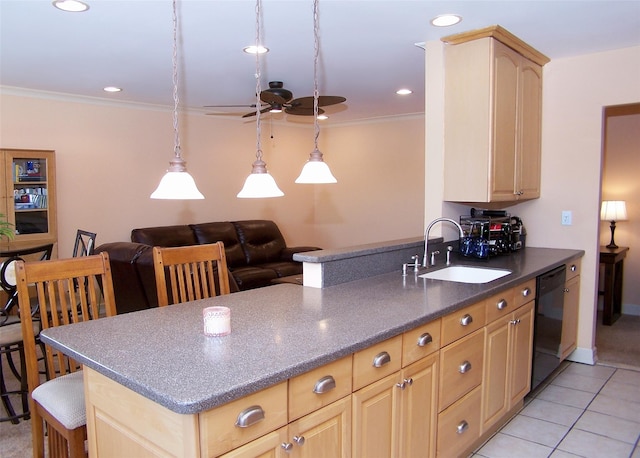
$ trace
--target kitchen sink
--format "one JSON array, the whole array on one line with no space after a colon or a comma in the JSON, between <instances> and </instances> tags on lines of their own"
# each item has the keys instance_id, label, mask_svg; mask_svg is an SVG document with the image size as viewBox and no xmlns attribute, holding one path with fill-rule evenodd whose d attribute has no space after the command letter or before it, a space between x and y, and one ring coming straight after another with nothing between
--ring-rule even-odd
<instances>
[{"instance_id":1,"label":"kitchen sink","mask_svg":"<svg viewBox=\"0 0 640 458\"><path fill-rule=\"evenodd\" d=\"M512 273L511 270L486 268L467 266L451 266L439 270L419 275L422 278L465 283L487 283Z\"/></svg>"}]
</instances>

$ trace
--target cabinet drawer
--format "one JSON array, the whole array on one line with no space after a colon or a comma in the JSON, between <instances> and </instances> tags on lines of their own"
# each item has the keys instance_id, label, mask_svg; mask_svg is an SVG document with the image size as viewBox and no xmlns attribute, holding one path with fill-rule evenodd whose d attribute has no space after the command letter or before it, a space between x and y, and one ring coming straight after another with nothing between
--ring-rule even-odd
<instances>
[{"instance_id":1,"label":"cabinet drawer","mask_svg":"<svg viewBox=\"0 0 640 458\"><path fill-rule=\"evenodd\" d=\"M481 388L477 387L459 401L438 415L437 449L436 456L448 457L463 456L462 453L473 444L474 441L479 438L480 434Z\"/></svg>"},{"instance_id":2,"label":"cabinet drawer","mask_svg":"<svg viewBox=\"0 0 640 458\"><path fill-rule=\"evenodd\" d=\"M580 275L581 266L581 262L579 259L567 263L566 266L566 277L565 281L567 281L579 275Z\"/></svg>"},{"instance_id":3,"label":"cabinet drawer","mask_svg":"<svg viewBox=\"0 0 640 458\"><path fill-rule=\"evenodd\" d=\"M277 429L287 424L287 381L247 396L214 409L199 414L202 452L204 456L216 456L226 452ZM235 425L244 416L245 427Z\"/></svg>"},{"instance_id":4,"label":"cabinet drawer","mask_svg":"<svg viewBox=\"0 0 640 458\"><path fill-rule=\"evenodd\" d=\"M353 391L357 390L394 372L398 371L401 367L402 343L402 335L400 335L358 352L354 354L353 367Z\"/></svg>"},{"instance_id":5,"label":"cabinet drawer","mask_svg":"<svg viewBox=\"0 0 640 458\"><path fill-rule=\"evenodd\" d=\"M483 370L484 336L484 329L480 329L472 334L440 350L439 411L442 411L481 383Z\"/></svg>"},{"instance_id":6,"label":"cabinet drawer","mask_svg":"<svg viewBox=\"0 0 640 458\"><path fill-rule=\"evenodd\" d=\"M514 293L515 309L535 299L536 289L536 279L534 278L523 283L518 286L514 287Z\"/></svg>"},{"instance_id":7,"label":"cabinet drawer","mask_svg":"<svg viewBox=\"0 0 640 458\"><path fill-rule=\"evenodd\" d=\"M500 317L508 315L518 307L514 297L516 289L512 288L491 297L485 300L486 314L486 319L487 323L491 323Z\"/></svg>"},{"instance_id":8,"label":"cabinet drawer","mask_svg":"<svg viewBox=\"0 0 640 458\"><path fill-rule=\"evenodd\" d=\"M289 380L289 422L339 399L349 395L352 391L352 355L338 360Z\"/></svg>"},{"instance_id":9,"label":"cabinet drawer","mask_svg":"<svg viewBox=\"0 0 640 458\"><path fill-rule=\"evenodd\" d=\"M445 346L464 336L469 334L485 326L486 320L485 300L478 303L457 311L442 318L441 335L441 346Z\"/></svg>"},{"instance_id":10,"label":"cabinet drawer","mask_svg":"<svg viewBox=\"0 0 640 458\"><path fill-rule=\"evenodd\" d=\"M441 320L439 319L403 334L402 353L402 367L405 367L440 349Z\"/></svg>"}]
</instances>

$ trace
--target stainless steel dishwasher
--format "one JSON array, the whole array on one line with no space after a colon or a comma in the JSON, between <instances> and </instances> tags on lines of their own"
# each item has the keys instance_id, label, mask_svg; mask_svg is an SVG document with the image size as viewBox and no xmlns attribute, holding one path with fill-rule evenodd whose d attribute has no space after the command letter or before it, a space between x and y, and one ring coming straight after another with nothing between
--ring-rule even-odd
<instances>
[{"instance_id":1,"label":"stainless steel dishwasher","mask_svg":"<svg viewBox=\"0 0 640 458\"><path fill-rule=\"evenodd\" d=\"M534 326L534 347L531 391L535 388L551 374L560 365L560 348L561 342L565 280L566 276L566 266L562 265L537 277L536 290L537 291L535 305L536 310Z\"/></svg>"}]
</instances>

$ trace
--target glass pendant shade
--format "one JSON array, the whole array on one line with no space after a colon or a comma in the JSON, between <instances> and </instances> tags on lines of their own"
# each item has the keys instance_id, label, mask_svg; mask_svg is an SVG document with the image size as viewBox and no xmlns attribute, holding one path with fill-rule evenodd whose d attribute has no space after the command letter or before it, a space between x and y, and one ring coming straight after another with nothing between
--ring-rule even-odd
<instances>
[{"instance_id":1,"label":"glass pendant shade","mask_svg":"<svg viewBox=\"0 0 640 458\"><path fill-rule=\"evenodd\" d=\"M318 184L337 183L337 179L332 174L328 165L322 160L322 154L316 149L311 154L309 159L305 164L299 176L295 181L296 183L309 184Z\"/></svg>"},{"instance_id":2,"label":"glass pendant shade","mask_svg":"<svg viewBox=\"0 0 640 458\"><path fill-rule=\"evenodd\" d=\"M251 174L247 178L242 189L237 195L238 198L259 198L280 197L284 195L284 194L278 187L273 177L267 172L265 162L258 160L253 164L253 168Z\"/></svg>"},{"instance_id":3,"label":"glass pendant shade","mask_svg":"<svg viewBox=\"0 0 640 458\"><path fill-rule=\"evenodd\" d=\"M180 160L170 162L170 166L166 173L161 180L157 188L150 196L153 199L186 200L204 199L203 194L199 191L193 178L186 170L184 161Z\"/></svg>"}]
</instances>

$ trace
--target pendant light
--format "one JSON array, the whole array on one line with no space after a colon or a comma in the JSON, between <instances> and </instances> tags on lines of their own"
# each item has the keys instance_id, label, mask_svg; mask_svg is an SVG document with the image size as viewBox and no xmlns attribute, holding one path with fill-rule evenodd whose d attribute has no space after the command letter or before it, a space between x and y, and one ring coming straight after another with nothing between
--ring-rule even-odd
<instances>
[{"instance_id":1,"label":"pendant light","mask_svg":"<svg viewBox=\"0 0 640 458\"><path fill-rule=\"evenodd\" d=\"M278 187L274 179L267 171L266 164L262 159L261 140L261 103L260 64L259 62L260 54L255 53L256 67L256 133L257 137L256 144L256 159L252 166L251 174L247 178L242 189L237 195L238 198L260 198L279 197L285 195ZM260 47L260 21L261 15L260 10L261 4L261 0L256 0L256 48Z\"/></svg>"},{"instance_id":2,"label":"pendant light","mask_svg":"<svg viewBox=\"0 0 640 458\"><path fill-rule=\"evenodd\" d=\"M204 199L204 197L197 188L194 180L191 175L187 172L186 163L181 156L181 152L178 125L178 81L177 58L177 23L176 0L173 0L173 97L174 101L173 118L174 140L174 152L175 156L157 188L150 196L153 199L172 199L177 200Z\"/></svg>"},{"instance_id":3,"label":"pendant light","mask_svg":"<svg viewBox=\"0 0 640 458\"><path fill-rule=\"evenodd\" d=\"M323 155L318 148L319 127L318 118L318 100L319 96L318 83L319 38L318 4L318 0L314 0L313 4L314 32L314 91L313 95L314 99L314 150L312 151L299 176L295 181L296 183L313 184L319 184L336 183L337 181L331 172L328 166L323 159Z\"/></svg>"}]
</instances>

